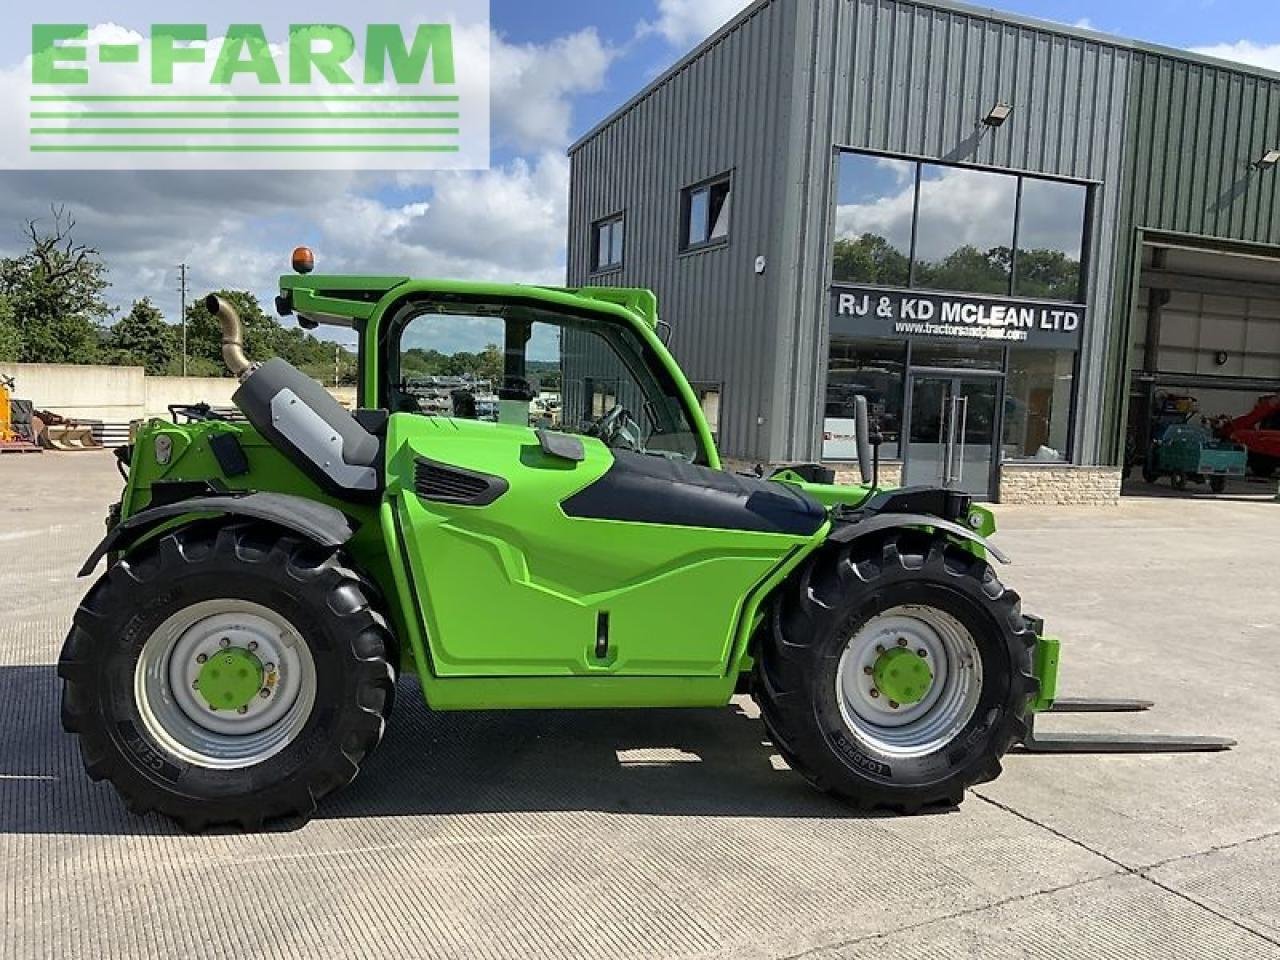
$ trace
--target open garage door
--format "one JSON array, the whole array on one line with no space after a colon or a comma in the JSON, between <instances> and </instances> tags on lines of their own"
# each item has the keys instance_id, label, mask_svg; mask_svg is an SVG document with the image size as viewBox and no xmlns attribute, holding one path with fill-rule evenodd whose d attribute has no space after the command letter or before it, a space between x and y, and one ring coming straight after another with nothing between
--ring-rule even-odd
<instances>
[{"instance_id":1,"label":"open garage door","mask_svg":"<svg viewBox=\"0 0 1280 960\"><path fill-rule=\"evenodd\" d=\"M1152 492L1172 487L1208 493L1211 487L1241 495L1275 496L1274 485L1264 484L1280 464L1272 455L1271 439L1280 442L1280 408L1267 404L1280 393L1280 249L1274 257L1212 250L1168 243L1150 243L1144 246L1139 298L1135 311L1127 464L1130 470L1126 493ZM1220 441L1231 435L1247 443L1245 477L1238 477L1241 452ZM1199 443L1195 430L1202 429L1206 443ZM1275 438L1264 435L1274 426Z\"/></svg>"}]
</instances>

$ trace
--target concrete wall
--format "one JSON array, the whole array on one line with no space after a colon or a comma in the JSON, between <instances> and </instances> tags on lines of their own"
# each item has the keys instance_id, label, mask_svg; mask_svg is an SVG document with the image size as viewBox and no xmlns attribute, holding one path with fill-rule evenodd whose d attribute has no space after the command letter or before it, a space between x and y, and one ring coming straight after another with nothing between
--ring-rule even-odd
<instances>
[{"instance_id":1,"label":"concrete wall","mask_svg":"<svg viewBox=\"0 0 1280 960\"><path fill-rule=\"evenodd\" d=\"M146 404L146 376L143 368L52 364L22 364L0 363L0 374L14 379L13 397L32 401L37 409L48 410L70 418L124 423L143 417Z\"/></svg>"},{"instance_id":2,"label":"concrete wall","mask_svg":"<svg viewBox=\"0 0 1280 960\"><path fill-rule=\"evenodd\" d=\"M229 407L238 382L231 378L148 377L141 367L0 363L0 374L15 380L14 397L32 401L37 409L48 410L71 419L96 420L106 423L124 424L135 420L168 416L167 405L205 402L215 407ZM348 408L355 407L355 388L330 388L330 393Z\"/></svg>"}]
</instances>

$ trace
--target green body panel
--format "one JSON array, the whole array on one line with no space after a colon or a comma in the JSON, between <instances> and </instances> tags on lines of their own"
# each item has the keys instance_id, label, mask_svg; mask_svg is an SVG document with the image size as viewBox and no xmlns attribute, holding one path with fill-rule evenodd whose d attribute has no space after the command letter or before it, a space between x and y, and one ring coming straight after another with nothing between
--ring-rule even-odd
<instances>
[{"instance_id":1,"label":"green body panel","mask_svg":"<svg viewBox=\"0 0 1280 960\"><path fill-rule=\"evenodd\" d=\"M794 550L809 545L813 539L759 533L572 518L560 507L564 500L603 477L614 459L605 444L583 437L586 460L577 464L544 454L532 429L510 425L396 414L388 430L388 495L403 538L415 593L421 598L433 672L439 677L620 675L643 676L725 676L745 597ZM506 480L510 489L488 507L455 506L424 501L413 492L414 463L419 456ZM609 653L603 660L595 655L599 616L608 616Z\"/></svg>"},{"instance_id":2,"label":"green body panel","mask_svg":"<svg viewBox=\"0 0 1280 960\"><path fill-rule=\"evenodd\" d=\"M1061 641L1055 637L1039 637L1033 656L1033 672L1039 682L1039 692L1031 708L1033 712L1046 712L1052 708L1057 696L1057 690Z\"/></svg>"},{"instance_id":3,"label":"green body panel","mask_svg":"<svg viewBox=\"0 0 1280 960\"><path fill-rule=\"evenodd\" d=\"M359 525L347 548L354 563L375 582L401 646L402 668L419 676L425 698L434 709L709 706L727 703L751 662L748 645L772 593L827 539L829 522L809 537L568 517L561 504L606 474L614 455L600 440L582 436L585 458L575 463L544 453L534 430L522 426L396 413L386 428L385 492L378 503L347 502L327 495L246 423L212 422L177 425L152 420L138 434L121 510L125 519L149 507L155 483L207 481L222 489L286 493L331 504ZM578 291L458 282L411 281L403 277L283 277L282 287L299 315L351 323L367 344L378 344L383 326L409 297L451 296L530 300L632 326L673 376L708 465L721 466L708 426L683 374L657 336L657 304L649 291L602 288ZM423 499L414 488L419 457L502 479L507 489L488 506L458 506ZM208 444L211 436L234 433L246 454L250 471L237 478L224 477ZM830 507L858 504L869 492L866 488L813 485L786 473L778 477ZM382 362L377 349L363 350L361 396L376 399ZM984 535L995 531L990 510L974 508ZM1052 661L1037 650L1037 671L1056 669L1056 645ZM159 438L167 438L172 452L164 464L156 458ZM607 652L598 650L603 616L607 616ZM166 523L152 538L194 517Z\"/></svg>"}]
</instances>

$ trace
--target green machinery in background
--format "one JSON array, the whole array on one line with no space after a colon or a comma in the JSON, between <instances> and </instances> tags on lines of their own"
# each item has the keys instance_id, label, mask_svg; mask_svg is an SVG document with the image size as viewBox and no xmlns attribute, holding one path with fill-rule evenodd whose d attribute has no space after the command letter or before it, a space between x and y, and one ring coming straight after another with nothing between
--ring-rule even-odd
<instances>
[{"instance_id":1,"label":"green machinery in background","mask_svg":"<svg viewBox=\"0 0 1280 960\"><path fill-rule=\"evenodd\" d=\"M1170 394L1157 394L1153 414L1151 446L1143 466L1143 479L1152 484L1167 476L1174 488L1182 491L1190 482L1207 484L1216 495L1224 492L1228 478L1243 478L1247 475L1248 453L1245 447L1230 440L1216 437L1209 428L1192 422L1198 413L1198 403L1193 397Z\"/></svg>"}]
</instances>

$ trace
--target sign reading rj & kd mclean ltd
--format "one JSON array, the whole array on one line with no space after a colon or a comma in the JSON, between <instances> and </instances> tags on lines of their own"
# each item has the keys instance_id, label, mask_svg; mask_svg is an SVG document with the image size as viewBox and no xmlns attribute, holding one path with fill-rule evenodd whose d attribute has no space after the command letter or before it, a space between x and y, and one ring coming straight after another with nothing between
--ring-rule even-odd
<instances>
[{"instance_id":1,"label":"sign reading rj & kd mclean ltd","mask_svg":"<svg viewBox=\"0 0 1280 960\"><path fill-rule=\"evenodd\" d=\"M845 336L953 341L979 341L1025 348L1079 350L1087 312L1085 306L990 297L836 286L832 292L831 333Z\"/></svg>"}]
</instances>

